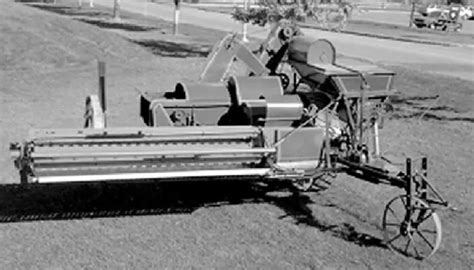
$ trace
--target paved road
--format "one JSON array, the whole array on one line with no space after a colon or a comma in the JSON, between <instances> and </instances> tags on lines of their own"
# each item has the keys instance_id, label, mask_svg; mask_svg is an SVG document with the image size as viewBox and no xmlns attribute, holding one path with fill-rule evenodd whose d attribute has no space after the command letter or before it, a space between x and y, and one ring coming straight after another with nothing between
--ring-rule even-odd
<instances>
[{"instance_id":1,"label":"paved road","mask_svg":"<svg viewBox=\"0 0 474 270\"><path fill-rule=\"evenodd\" d=\"M354 35L336 33L311 29L304 29L304 34L316 38L325 38L333 42L339 53L350 56L366 59L377 63L407 65L427 71L444 75L453 76L472 81L474 81L474 48L470 47L448 47L372 38ZM180 22L202 26L208 28L217 29L227 31L241 31L241 25L231 19L230 15L199 10L186 6L181 9ZM121 3L122 8L129 11L157 17L167 20L172 21L173 17L174 6L163 4L156 4L145 2L147 0L126 0ZM249 34L262 38L266 36L267 30L260 27L249 26ZM96 0L97 4L111 6L114 1L106 0Z\"/></svg>"},{"instance_id":2,"label":"paved road","mask_svg":"<svg viewBox=\"0 0 474 270\"><path fill-rule=\"evenodd\" d=\"M383 10L369 10L368 12L360 13L354 13L352 19L363 20L381 23L387 23L396 25L407 26L409 25L410 12L403 11ZM461 31L463 33L470 34L474 34L474 19L469 21L463 21L463 27Z\"/></svg>"}]
</instances>

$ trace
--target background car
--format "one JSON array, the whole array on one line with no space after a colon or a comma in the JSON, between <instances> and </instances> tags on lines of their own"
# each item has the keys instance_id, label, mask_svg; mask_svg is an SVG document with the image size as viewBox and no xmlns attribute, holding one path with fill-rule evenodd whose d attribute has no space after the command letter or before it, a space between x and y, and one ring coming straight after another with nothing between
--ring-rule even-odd
<instances>
[{"instance_id":1,"label":"background car","mask_svg":"<svg viewBox=\"0 0 474 270\"><path fill-rule=\"evenodd\" d=\"M472 6L468 6L466 7L461 7L460 15L461 17L462 18L466 20L470 20L474 19L473 12L473 8Z\"/></svg>"}]
</instances>

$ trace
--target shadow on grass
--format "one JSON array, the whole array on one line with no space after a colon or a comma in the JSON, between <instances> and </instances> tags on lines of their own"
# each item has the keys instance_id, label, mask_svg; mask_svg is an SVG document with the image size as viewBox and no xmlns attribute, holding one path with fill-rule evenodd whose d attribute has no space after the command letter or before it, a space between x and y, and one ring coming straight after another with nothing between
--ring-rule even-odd
<instances>
[{"instance_id":1,"label":"shadow on grass","mask_svg":"<svg viewBox=\"0 0 474 270\"><path fill-rule=\"evenodd\" d=\"M84 18L75 18L79 21L83 22L103 28L108 29L116 29L135 32L155 30L155 27L145 26L130 23L126 21L112 21L112 16L110 13L96 10L88 8L80 8L72 6L45 5L44 5L31 5L31 6L47 11L55 13L62 15L75 16L80 16Z\"/></svg>"},{"instance_id":2,"label":"shadow on grass","mask_svg":"<svg viewBox=\"0 0 474 270\"><path fill-rule=\"evenodd\" d=\"M165 214L172 213L190 213L199 208L229 204L240 204L248 202L256 203L263 200L260 192L254 189L248 182L236 181L214 182L193 182L163 183L159 184L154 182L126 183L62 184L20 185L16 184L0 186L0 222L20 222L40 220L54 220L86 218Z\"/></svg>"},{"instance_id":3,"label":"shadow on grass","mask_svg":"<svg viewBox=\"0 0 474 270\"><path fill-rule=\"evenodd\" d=\"M422 96L400 97L394 97L391 101L393 105L393 113L390 118L399 119L406 119L417 118L425 120L446 121L474 122L474 117L458 116L455 115L462 112L460 109L444 105L436 105L439 97L440 96L437 95L433 96ZM450 113L450 116L437 114L437 112L442 113Z\"/></svg>"},{"instance_id":4,"label":"shadow on grass","mask_svg":"<svg viewBox=\"0 0 474 270\"><path fill-rule=\"evenodd\" d=\"M423 120L448 121L459 122L465 122L474 123L474 119L473 117L453 116L447 116L439 115L432 113L426 113L422 111L419 112L405 113L404 114L400 113L392 115L392 118L397 119L406 119L417 118Z\"/></svg>"},{"instance_id":5,"label":"shadow on grass","mask_svg":"<svg viewBox=\"0 0 474 270\"><path fill-rule=\"evenodd\" d=\"M296 195L281 198L271 197L267 197L266 201L275 205L284 210L287 215L280 218L284 218L290 216L295 220L297 224L304 224L315 228L323 232L329 232L334 236L357 245L366 247L373 246L383 248L387 248L381 239L368 234L359 232L349 223L334 224L330 224L321 221L315 218L308 206L312 201L307 195L294 193Z\"/></svg>"},{"instance_id":6,"label":"shadow on grass","mask_svg":"<svg viewBox=\"0 0 474 270\"><path fill-rule=\"evenodd\" d=\"M143 26L117 21L110 21L91 19L81 18L77 20L103 28L110 29L118 29L128 31L137 31L135 32L144 31L150 31L155 29L157 28L147 26Z\"/></svg>"},{"instance_id":7,"label":"shadow on grass","mask_svg":"<svg viewBox=\"0 0 474 270\"><path fill-rule=\"evenodd\" d=\"M156 55L168 57L182 57L180 58L189 57L206 57L212 49L212 45L203 45L183 44L172 42L160 40L141 40L137 41L133 40L129 40L141 46L142 46L151 52Z\"/></svg>"},{"instance_id":8,"label":"shadow on grass","mask_svg":"<svg viewBox=\"0 0 474 270\"><path fill-rule=\"evenodd\" d=\"M30 6L43 10L50 12L51 12L62 15L75 16L80 16L95 17L95 18L99 17L106 18L111 17L111 14L107 12L92 9L88 8L79 8L76 6L51 5L37 4L29 4Z\"/></svg>"},{"instance_id":9,"label":"shadow on grass","mask_svg":"<svg viewBox=\"0 0 474 270\"><path fill-rule=\"evenodd\" d=\"M313 227L323 232L329 232L334 236L361 246L372 246L385 247L381 240L369 235L357 232L352 225L346 223L340 224L327 224L314 218L307 207L312 201L308 196L289 192L288 185L284 184L277 185L271 187L258 185L248 181L228 181L184 182L161 183L151 182L127 183L61 184L22 185L14 184L0 186L0 223L28 222L42 220L64 220L88 218L174 214L188 214L200 208L250 203L269 203L282 209L299 224L305 224ZM284 196L273 196L268 191L283 191Z\"/></svg>"}]
</instances>

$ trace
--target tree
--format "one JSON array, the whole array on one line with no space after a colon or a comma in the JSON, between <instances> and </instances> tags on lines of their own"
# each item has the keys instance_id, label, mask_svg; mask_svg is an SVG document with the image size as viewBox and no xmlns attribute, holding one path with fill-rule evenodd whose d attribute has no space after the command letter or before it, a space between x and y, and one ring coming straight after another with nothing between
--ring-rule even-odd
<instances>
[{"instance_id":1,"label":"tree","mask_svg":"<svg viewBox=\"0 0 474 270\"><path fill-rule=\"evenodd\" d=\"M113 17L114 20L120 20L120 0L114 0Z\"/></svg>"},{"instance_id":2,"label":"tree","mask_svg":"<svg viewBox=\"0 0 474 270\"><path fill-rule=\"evenodd\" d=\"M258 7L246 10L238 7L235 8L231 14L233 19L242 22L247 23L249 22L260 26L264 26L268 23L285 19L294 24L298 22L305 21L310 18L314 24L324 28L340 31L345 27L346 23L352 12L353 7L350 3L344 2L338 3L339 7L337 11L327 9L319 8L316 1L300 0L296 4L290 5L280 5L275 2L265 1Z\"/></svg>"}]
</instances>

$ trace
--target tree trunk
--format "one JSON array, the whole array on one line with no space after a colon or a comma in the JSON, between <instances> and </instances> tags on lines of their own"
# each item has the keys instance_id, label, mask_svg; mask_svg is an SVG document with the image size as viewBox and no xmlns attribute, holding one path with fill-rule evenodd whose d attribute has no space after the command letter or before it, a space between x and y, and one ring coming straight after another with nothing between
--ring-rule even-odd
<instances>
[{"instance_id":1,"label":"tree trunk","mask_svg":"<svg viewBox=\"0 0 474 270\"><path fill-rule=\"evenodd\" d=\"M242 27L242 41L246 43L250 42L249 41L247 36L247 32L248 24L247 22L243 22ZM249 9L249 0L244 0L244 9L247 13Z\"/></svg>"},{"instance_id":2,"label":"tree trunk","mask_svg":"<svg viewBox=\"0 0 474 270\"><path fill-rule=\"evenodd\" d=\"M411 29L413 22L413 21L415 10L415 4L413 1L410 14L409 22L409 26Z\"/></svg>"},{"instance_id":3,"label":"tree trunk","mask_svg":"<svg viewBox=\"0 0 474 270\"><path fill-rule=\"evenodd\" d=\"M175 5L174 18L173 31L174 35L178 35L179 33L178 27L179 23L180 8L180 4L181 0L174 0Z\"/></svg>"},{"instance_id":4,"label":"tree trunk","mask_svg":"<svg viewBox=\"0 0 474 270\"><path fill-rule=\"evenodd\" d=\"M299 9L301 9L302 5L302 1L301 0L297 0L295 1L298 8Z\"/></svg>"},{"instance_id":5,"label":"tree trunk","mask_svg":"<svg viewBox=\"0 0 474 270\"><path fill-rule=\"evenodd\" d=\"M115 20L120 20L120 0L114 0L113 18Z\"/></svg>"}]
</instances>

